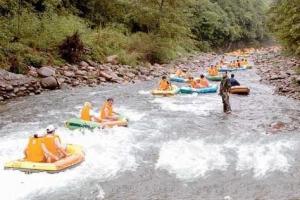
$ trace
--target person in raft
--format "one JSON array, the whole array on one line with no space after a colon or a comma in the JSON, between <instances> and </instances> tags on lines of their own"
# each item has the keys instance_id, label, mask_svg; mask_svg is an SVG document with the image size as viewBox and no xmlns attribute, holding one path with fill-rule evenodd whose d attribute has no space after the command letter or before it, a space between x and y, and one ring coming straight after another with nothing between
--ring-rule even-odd
<instances>
[{"instance_id":1,"label":"person in raft","mask_svg":"<svg viewBox=\"0 0 300 200\"><path fill-rule=\"evenodd\" d=\"M199 88L205 88L209 87L209 82L208 81L202 73L200 76L200 79L197 80L197 84L196 87Z\"/></svg>"},{"instance_id":2,"label":"person in raft","mask_svg":"<svg viewBox=\"0 0 300 200\"><path fill-rule=\"evenodd\" d=\"M193 77L190 76L188 79L188 83L189 87L194 88L196 88L196 82Z\"/></svg>"},{"instance_id":3,"label":"person in raft","mask_svg":"<svg viewBox=\"0 0 300 200\"><path fill-rule=\"evenodd\" d=\"M230 80L231 86L240 86L240 84L234 77L236 76L233 74L231 74L231 76Z\"/></svg>"},{"instance_id":4,"label":"person in raft","mask_svg":"<svg viewBox=\"0 0 300 200\"><path fill-rule=\"evenodd\" d=\"M175 73L176 76L179 77L184 77L185 75L185 74L181 69L177 69Z\"/></svg>"},{"instance_id":5,"label":"person in raft","mask_svg":"<svg viewBox=\"0 0 300 200\"><path fill-rule=\"evenodd\" d=\"M100 110L100 117L98 118L97 119L98 122L106 122L117 121L119 118L118 114L113 111L113 102L114 102L113 98L108 98L103 105Z\"/></svg>"},{"instance_id":6,"label":"person in raft","mask_svg":"<svg viewBox=\"0 0 300 200\"><path fill-rule=\"evenodd\" d=\"M92 117L91 112L92 106L90 102L85 102L83 108L81 109L80 118L83 120L88 121L92 121L93 115Z\"/></svg>"},{"instance_id":7,"label":"person in raft","mask_svg":"<svg viewBox=\"0 0 300 200\"><path fill-rule=\"evenodd\" d=\"M208 68L208 74L211 76L217 76L218 75L218 71L216 67L212 65Z\"/></svg>"},{"instance_id":8,"label":"person in raft","mask_svg":"<svg viewBox=\"0 0 300 200\"><path fill-rule=\"evenodd\" d=\"M34 162L45 162L49 163L57 161L67 156L68 156L66 150L61 143L60 140L59 136L55 133L55 128L53 125L49 125L46 130L46 135L40 135L36 134L32 137L30 138L27 146L24 152L26 160Z\"/></svg>"},{"instance_id":9,"label":"person in raft","mask_svg":"<svg viewBox=\"0 0 300 200\"><path fill-rule=\"evenodd\" d=\"M159 88L157 89L165 91L167 90L171 90L171 85L169 81L167 80L166 76L162 76L162 78L159 84Z\"/></svg>"}]
</instances>

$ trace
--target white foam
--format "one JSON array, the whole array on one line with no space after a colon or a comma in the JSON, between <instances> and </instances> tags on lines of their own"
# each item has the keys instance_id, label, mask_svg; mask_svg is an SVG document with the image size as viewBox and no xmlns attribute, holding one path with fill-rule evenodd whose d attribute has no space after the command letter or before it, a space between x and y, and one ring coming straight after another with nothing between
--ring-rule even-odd
<instances>
[{"instance_id":1,"label":"white foam","mask_svg":"<svg viewBox=\"0 0 300 200\"><path fill-rule=\"evenodd\" d=\"M140 90L139 92L138 90L138 94L143 95L148 95L152 93L148 90L149 91L144 90Z\"/></svg>"},{"instance_id":2,"label":"white foam","mask_svg":"<svg viewBox=\"0 0 300 200\"><path fill-rule=\"evenodd\" d=\"M176 177L187 181L191 181L194 179L205 175L209 172L215 170L226 170L228 165L225 156L222 152L223 148L218 145L214 144L209 144L205 143L201 140L193 141L189 141L184 139L180 139L180 140L168 142L163 144L160 151L158 160L156 164L156 168L163 169L167 170L170 173L176 174Z\"/></svg>"},{"instance_id":3,"label":"white foam","mask_svg":"<svg viewBox=\"0 0 300 200\"><path fill-rule=\"evenodd\" d=\"M81 179L96 178L103 181L115 178L121 173L128 170L134 171L138 165L136 162L134 151L136 147L134 136L134 130L130 130L125 128L112 128L114 129L100 130L93 132L89 131L85 131L84 134L79 131L71 131L64 129L59 129L58 132L61 136L62 140L68 143L79 144L83 145L84 150L86 154L85 161L80 165L76 167L57 174L37 173L29 175L18 171L0 169L0 175L1 199L21 199L25 198L32 193L36 195L77 182ZM6 138L1 140L0 145L0 166L4 166L5 162L23 157L23 150L27 142L27 138L21 137L23 138ZM99 191L99 197L104 196L104 191Z\"/></svg>"},{"instance_id":4,"label":"white foam","mask_svg":"<svg viewBox=\"0 0 300 200\"><path fill-rule=\"evenodd\" d=\"M146 113L144 112L142 112L130 109L126 107L122 107L124 106L116 108L117 112L118 112L123 116L127 118L131 121L140 121L142 119L146 116Z\"/></svg>"},{"instance_id":5,"label":"white foam","mask_svg":"<svg viewBox=\"0 0 300 200\"><path fill-rule=\"evenodd\" d=\"M187 139L180 139L180 140L164 143L161 148L159 154L159 158L156 164L156 168L167 170L170 174L175 174L177 178L186 181L192 181L197 178L205 176L210 172L214 170L226 171L230 164L236 171L241 172L241 175L248 174L253 172L253 177L259 179L269 175L275 172L287 172L292 164L293 160L289 155L296 145L295 142L289 141L275 141L265 142L259 141L252 143L248 143L230 140L220 144L209 143L205 143L204 140L195 140L191 141ZM228 154L229 151L237 152L234 154Z\"/></svg>"},{"instance_id":6,"label":"white foam","mask_svg":"<svg viewBox=\"0 0 300 200\"><path fill-rule=\"evenodd\" d=\"M211 111L219 109L220 104L219 100L218 102L215 98L203 97L199 97L195 98L194 99L194 95L185 95L184 97L180 99L176 98L156 98L151 102L154 103L158 103L163 110L169 111L186 112L190 112L194 114L199 115L207 116L209 115ZM186 100L186 98L190 98L188 97L193 97L189 100ZM188 101L190 102L185 102Z\"/></svg>"},{"instance_id":7,"label":"white foam","mask_svg":"<svg viewBox=\"0 0 300 200\"><path fill-rule=\"evenodd\" d=\"M245 144L241 145L236 148L237 156L237 163L236 170L241 171L252 170L254 174L254 177L259 178L263 177L271 172L279 171L283 172L287 172L291 166L289 158L286 152L292 150L294 146L293 142L283 141L275 141L277 142L272 142L265 144L258 143L250 144Z\"/></svg>"}]
</instances>

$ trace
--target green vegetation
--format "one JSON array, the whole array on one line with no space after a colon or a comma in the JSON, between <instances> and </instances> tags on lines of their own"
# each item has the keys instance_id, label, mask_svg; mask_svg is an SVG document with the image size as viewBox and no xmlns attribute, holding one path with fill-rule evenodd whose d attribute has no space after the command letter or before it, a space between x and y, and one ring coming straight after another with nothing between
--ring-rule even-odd
<instances>
[{"instance_id":1,"label":"green vegetation","mask_svg":"<svg viewBox=\"0 0 300 200\"><path fill-rule=\"evenodd\" d=\"M289 54L296 55L300 57L300 4L299 0L278 0L271 4L271 8L269 12L269 23L270 30L274 33L275 37L279 39L279 41L283 46Z\"/></svg>"},{"instance_id":2,"label":"green vegetation","mask_svg":"<svg viewBox=\"0 0 300 200\"><path fill-rule=\"evenodd\" d=\"M25 70L27 65L38 67L44 64L58 65L64 62L76 62L82 59L91 59L102 62L107 56L117 54L121 63L135 65L141 62L161 63L166 62L179 56L199 50L210 50L214 48L229 48L241 43L249 44L262 41L268 37L265 33L264 14L267 5L258 0L143 0L63 0L0 0L0 67L21 73Z\"/></svg>"}]
</instances>

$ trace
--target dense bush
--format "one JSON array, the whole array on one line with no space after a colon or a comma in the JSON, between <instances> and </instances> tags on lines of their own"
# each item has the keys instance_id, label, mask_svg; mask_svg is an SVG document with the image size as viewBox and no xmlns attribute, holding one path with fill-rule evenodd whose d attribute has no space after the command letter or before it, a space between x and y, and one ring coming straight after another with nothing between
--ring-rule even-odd
<instances>
[{"instance_id":1,"label":"dense bush","mask_svg":"<svg viewBox=\"0 0 300 200\"><path fill-rule=\"evenodd\" d=\"M75 63L80 61L82 56L84 52L84 45L80 38L80 36L77 31L71 36L67 36L65 40L59 45L59 52L62 57L62 58L71 63Z\"/></svg>"},{"instance_id":2,"label":"dense bush","mask_svg":"<svg viewBox=\"0 0 300 200\"><path fill-rule=\"evenodd\" d=\"M276 38L278 38L280 43L284 46L288 53L299 56L300 58L300 2L297 0L276 0L271 6L269 13L269 22L268 24L270 29L274 34Z\"/></svg>"},{"instance_id":3,"label":"dense bush","mask_svg":"<svg viewBox=\"0 0 300 200\"><path fill-rule=\"evenodd\" d=\"M99 61L104 61L105 57L114 54L118 55L121 63L125 64L136 65L142 62L160 63L167 62L179 56L199 50L208 50L212 48L229 47L237 43L262 42L266 37L264 20L265 0L192 0L121 0L63 0L59 1L49 0L1 0L0 5L0 64L2 68L8 68L12 65L8 58L14 55L18 58L19 66L30 65L38 67L44 64L59 64L63 62L62 58L69 62L75 62L83 58L89 58ZM78 38L71 38L77 31L80 36L81 43ZM72 45L78 46L76 51ZM84 45L87 51L82 51Z\"/></svg>"}]
</instances>

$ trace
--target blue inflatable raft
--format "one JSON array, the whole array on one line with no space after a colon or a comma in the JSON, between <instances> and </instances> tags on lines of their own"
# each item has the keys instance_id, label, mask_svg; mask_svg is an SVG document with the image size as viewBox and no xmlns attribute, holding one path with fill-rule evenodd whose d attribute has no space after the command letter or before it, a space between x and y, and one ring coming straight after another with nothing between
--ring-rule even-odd
<instances>
[{"instance_id":1,"label":"blue inflatable raft","mask_svg":"<svg viewBox=\"0 0 300 200\"><path fill-rule=\"evenodd\" d=\"M170 75L170 81L173 82L186 83L188 80L177 76L175 75Z\"/></svg>"},{"instance_id":2,"label":"blue inflatable raft","mask_svg":"<svg viewBox=\"0 0 300 200\"><path fill-rule=\"evenodd\" d=\"M240 71L248 69L245 67L239 67L241 68L221 68L217 71L222 72L227 72Z\"/></svg>"},{"instance_id":3,"label":"blue inflatable raft","mask_svg":"<svg viewBox=\"0 0 300 200\"><path fill-rule=\"evenodd\" d=\"M204 88L199 88L199 89L188 87L181 87L180 89L180 93L186 94L199 93L201 94L206 93L216 93L218 89L218 86L216 85L211 85L210 87Z\"/></svg>"}]
</instances>

